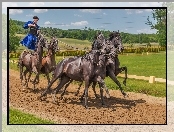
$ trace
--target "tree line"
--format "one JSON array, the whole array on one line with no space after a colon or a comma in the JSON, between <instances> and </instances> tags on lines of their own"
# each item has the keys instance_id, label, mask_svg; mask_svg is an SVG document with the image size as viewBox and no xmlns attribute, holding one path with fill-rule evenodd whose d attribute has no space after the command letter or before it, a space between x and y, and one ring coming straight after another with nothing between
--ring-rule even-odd
<instances>
[{"instance_id":1,"label":"tree line","mask_svg":"<svg viewBox=\"0 0 174 132\"><path fill-rule=\"evenodd\" d=\"M92 29L89 27L84 27L84 29L73 29L63 30L58 28L46 27L41 27L41 30L44 35L48 37L55 36L59 38L70 38L82 40L87 40L91 42L96 34L96 33L100 31L101 30L96 30ZM128 33L120 32L121 34L123 44L124 43L149 43L158 42L156 34L143 34L145 33L137 34L132 34ZM27 34L28 32L28 30L24 30L23 27L23 26L25 22L20 21L16 20L9 20L11 21L15 21L13 22L17 24L15 25L18 25L17 33L20 34ZM111 31L107 30L109 31L102 31L105 37L108 37Z\"/></svg>"},{"instance_id":2,"label":"tree line","mask_svg":"<svg viewBox=\"0 0 174 132\"><path fill-rule=\"evenodd\" d=\"M166 9L154 9L152 13L152 16L148 17L147 20L149 22L145 23L150 26L152 29L156 29L158 33L154 34L142 34L144 33L138 34L133 34L122 32L121 33L122 40L123 44L128 43L130 44L135 43L141 43L139 44L145 43L149 44L155 42L160 44L160 45L165 47L167 42L166 37L166 23L167 25L166 18L167 20L166 13ZM15 51L19 46L19 42L21 38L15 35L18 34L27 34L29 30L23 29L23 26L25 22L10 19L9 22L9 34L7 34L7 15L3 14L2 17L2 31L3 29L2 36L2 50L6 49L7 43L7 35L9 35L9 44L8 44L10 51ZM55 36L59 38L70 38L82 40L86 40L93 41L94 37L99 30L95 30L90 28L91 27L86 27L82 30L83 29L73 29L63 30L58 28L46 27L41 27L42 33L46 36L48 37ZM171 45L172 44L173 44L174 39L173 38L173 26L171 21L173 17L172 9L174 9L174 4L170 2L170 6L166 3L164 1L163 6L169 6L169 9L167 13L169 16L168 20L171 22L168 27L170 33L168 37ZM109 37L110 31L102 31L105 37ZM157 21L156 23L152 23L151 19L153 19Z\"/></svg>"}]
</instances>

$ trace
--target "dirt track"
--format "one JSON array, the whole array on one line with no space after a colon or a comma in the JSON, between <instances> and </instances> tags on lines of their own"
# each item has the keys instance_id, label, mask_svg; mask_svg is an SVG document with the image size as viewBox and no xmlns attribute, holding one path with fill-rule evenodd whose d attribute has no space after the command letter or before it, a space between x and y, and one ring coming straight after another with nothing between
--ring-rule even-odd
<instances>
[{"instance_id":1,"label":"dirt track","mask_svg":"<svg viewBox=\"0 0 174 132\"><path fill-rule=\"evenodd\" d=\"M81 89L78 97L74 95L77 89L77 85L70 85L68 89L67 88L67 93L64 97L64 99L59 101L60 105L56 105L52 103L52 98L50 94L48 96L47 101L40 101L36 99L40 94L43 89L47 86L47 82L44 78L37 87L38 88L35 92L30 89L26 91L22 91L22 87L20 84L19 76L19 72L11 70L10 71L9 83L10 87L10 94L9 98L10 106L20 109L26 112L31 113L38 116L43 118L50 119L58 123L68 124L66 123L75 124L166 124L166 98L156 98L151 96L143 95L145 94L129 93L129 98L124 98L121 93L117 90L110 90L111 97L110 99L104 98L108 108L101 107L100 99L95 99L93 92L91 88L89 88L89 93L88 104L89 108L87 111L84 107L82 102L80 104L79 97L82 94L83 88ZM97 92L99 95L99 90L97 87ZM53 87L57 85L55 83ZM30 88L33 85L29 85Z\"/></svg>"}]
</instances>

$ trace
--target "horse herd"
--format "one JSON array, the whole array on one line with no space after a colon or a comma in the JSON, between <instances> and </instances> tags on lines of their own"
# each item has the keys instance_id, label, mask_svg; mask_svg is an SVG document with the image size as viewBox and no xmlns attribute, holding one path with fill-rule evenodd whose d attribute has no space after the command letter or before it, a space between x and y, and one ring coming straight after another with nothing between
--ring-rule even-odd
<instances>
[{"instance_id":1,"label":"horse herd","mask_svg":"<svg viewBox=\"0 0 174 132\"><path fill-rule=\"evenodd\" d=\"M95 88L98 82L100 89L101 102L103 106L105 105L103 95L103 88L107 94L107 98L110 98L110 95L108 89L105 84L104 79L108 76L118 85L120 90L124 97L127 96L122 87L120 83L117 79L116 76L123 71L125 71L125 77L123 83L126 87L127 73L127 67L119 67L120 64L117 53L122 52L123 48L121 37L119 32L114 31L110 33L109 38L105 38L103 34L99 33L96 35L92 44L92 49L83 56L77 56L66 58L62 60L56 64L55 55L56 52L59 51L58 44L58 40L53 37L49 43L45 37L40 33L37 40L37 50L33 53L28 52L24 51L20 54L18 65L20 69L20 73L21 85L24 77L26 82L22 85L27 87L28 87L28 83L33 72L37 75L36 76L32 83L35 89L35 85L39 83L39 75L44 74L47 76L48 84L47 88L46 88L37 99L42 100L44 96L45 98L54 82L59 79L58 85L53 91L53 103L59 103L56 99L56 95L63 86L65 88L61 94L61 99L66 91L66 89L72 81L77 81L81 82L77 91L76 96L78 95L81 86L85 81L85 88L83 94L80 99L81 103L85 97L85 108L88 108L87 101L88 103L88 89L91 84L96 98L98 98L96 93ZM43 50L44 46L47 50L47 55L43 57ZM52 79L50 80L49 74L52 72ZM26 76L29 72L28 79ZM25 67L25 71L23 71L23 67Z\"/></svg>"}]
</instances>

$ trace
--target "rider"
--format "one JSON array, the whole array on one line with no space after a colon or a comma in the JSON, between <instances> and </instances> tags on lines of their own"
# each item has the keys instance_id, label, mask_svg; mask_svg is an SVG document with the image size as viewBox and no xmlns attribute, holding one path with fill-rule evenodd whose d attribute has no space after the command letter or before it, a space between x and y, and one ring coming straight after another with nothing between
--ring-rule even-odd
<instances>
[{"instance_id":1,"label":"rider","mask_svg":"<svg viewBox=\"0 0 174 132\"><path fill-rule=\"evenodd\" d=\"M33 19L33 21L29 21L25 23L23 27L24 29L28 29L29 28L30 30L28 34L20 43L26 47L31 50L35 50L34 51L36 50L36 46L37 42L36 44L37 36L37 35L40 30L40 26L37 25L37 23L39 19L37 16L34 16Z\"/></svg>"}]
</instances>

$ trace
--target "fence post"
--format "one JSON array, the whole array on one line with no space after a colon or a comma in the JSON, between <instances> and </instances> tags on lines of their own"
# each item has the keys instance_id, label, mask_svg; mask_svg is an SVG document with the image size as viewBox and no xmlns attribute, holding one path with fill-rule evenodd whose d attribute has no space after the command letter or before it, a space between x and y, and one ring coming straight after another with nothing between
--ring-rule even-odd
<instances>
[{"instance_id":1,"label":"fence post","mask_svg":"<svg viewBox=\"0 0 174 132\"><path fill-rule=\"evenodd\" d=\"M154 83L155 81L155 76L150 76L149 81L149 83Z\"/></svg>"}]
</instances>

